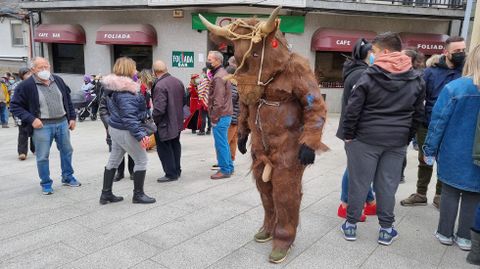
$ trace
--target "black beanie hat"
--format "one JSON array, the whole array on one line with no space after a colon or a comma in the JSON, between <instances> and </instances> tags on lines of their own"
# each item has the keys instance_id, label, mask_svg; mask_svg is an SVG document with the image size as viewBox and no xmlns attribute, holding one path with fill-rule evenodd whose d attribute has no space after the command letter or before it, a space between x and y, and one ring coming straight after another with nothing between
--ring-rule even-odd
<instances>
[{"instance_id":1,"label":"black beanie hat","mask_svg":"<svg viewBox=\"0 0 480 269\"><path fill-rule=\"evenodd\" d=\"M18 73L20 78L23 79L23 77L26 73L30 72L30 69L25 67L23 67L19 69Z\"/></svg>"},{"instance_id":2,"label":"black beanie hat","mask_svg":"<svg viewBox=\"0 0 480 269\"><path fill-rule=\"evenodd\" d=\"M367 57L368 53L372 48L372 47L371 43L370 43L363 38L359 39L359 41L358 39L353 48L352 54L352 58L358 60L363 60Z\"/></svg>"}]
</instances>

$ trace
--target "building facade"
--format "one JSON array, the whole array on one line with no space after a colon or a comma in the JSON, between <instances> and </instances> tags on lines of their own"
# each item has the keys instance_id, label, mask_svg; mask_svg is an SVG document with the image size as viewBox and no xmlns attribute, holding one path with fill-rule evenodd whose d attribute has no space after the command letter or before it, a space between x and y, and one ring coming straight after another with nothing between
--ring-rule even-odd
<instances>
[{"instance_id":1,"label":"building facade","mask_svg":"<svg viewBox=\"0 0 480 269\"><path fill-rule=\"evenodd\" d=\"M108 5L115 5L114 1L106 1L90 1L88 7L85 1L26 2L23 7L41 14L41 22L35 27L34 39L39 48L36 55L42 55L50 59L55 73L61 74L73 90L81 87L83 74L109 74L116 58L123 56L129 56L136 60L138 69L149 68L154 60L160 59L166 63L171 74L179 78L187 85L191 74L200 72L205 65L206 55L209 50L221 50L227 58L233 54L232 49L224 44L215 44L208 39L208 31L199 23L198 12L212 22L223 25L237 18L255 16L261 17L270 13L271 7L219 5L211 6L204 1L181 2L187 6L172 6L174 1L149 0L145 1L130 1L120 9ZM352 11L337 10L311 9L306 6L322 5L323 1L269 1L271 5L282 4L286 6L281 13L281 31L285 33L292 49L308 59L322 87L330 112L339 112L342 87L341 71L345 56L349 54L354 43L359 37L372 38L378 33L392 31L401 33L405 46L414 46L429 55L443 52L442 44L448 35L458 35L460 31L460 19L463 14L463 8L437 8L437 15L422 16L409 11L416 8L402 3L393 10L391 5L385 5L384 12ZM372 9L367 6L372 5L377 8L382 5L375 3L363 3L363 9ZM425 7L424 14L433 8ZM345 4L334 0L331 4ZM362 5L356 2L349 5ZM399 10L407 14L398 14ZM198 5L191 6L193 2Z\"/></svg>"},{"instance_id":2,"label":"building facade","mask_svg":"<svg viewBox=\"0 0 480 269\"><path fill-rule=\"evenodd\" d=\"M0 74L7 72L16 73L20 67L26 66L28 58L30 57L29 50L31 42L30 41L30 34L27 14L18 8L18 1L5 1L0 4L0 31L1 35L0 50Z\"/></svg>"}]
</instances>

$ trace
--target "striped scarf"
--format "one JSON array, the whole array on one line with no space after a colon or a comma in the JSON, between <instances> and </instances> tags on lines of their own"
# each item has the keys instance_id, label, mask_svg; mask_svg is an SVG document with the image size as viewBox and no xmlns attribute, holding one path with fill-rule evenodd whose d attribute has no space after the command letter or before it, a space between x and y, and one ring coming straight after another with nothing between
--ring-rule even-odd
<instances>
[{"instance_id":1,"label":"striped scarf","mask_svg":"<svg viewBox=\"0 0 480 269\"><path fill-rule=\"evenodd\" d=\"M210 82L207 78L203 78L198 86L198 96L201 103L204 108L208 108L208 96L209 92Z\"/></svg>"}]
</instances>

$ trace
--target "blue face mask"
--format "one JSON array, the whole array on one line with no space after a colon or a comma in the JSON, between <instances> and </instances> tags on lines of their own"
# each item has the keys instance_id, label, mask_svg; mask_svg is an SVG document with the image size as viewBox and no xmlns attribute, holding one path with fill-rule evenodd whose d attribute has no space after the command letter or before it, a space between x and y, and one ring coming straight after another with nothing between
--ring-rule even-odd
<instances>
[{"instance_id":1,"label":"blue face mask","mask_svg":"<svg viewBox=\"0 0 480 269\"><path fill-rule=\"evenodd\" d=\"M375 56L372 52L369 56L369 65L373 65L375 60Z\"/></svg>"}]
</instances>

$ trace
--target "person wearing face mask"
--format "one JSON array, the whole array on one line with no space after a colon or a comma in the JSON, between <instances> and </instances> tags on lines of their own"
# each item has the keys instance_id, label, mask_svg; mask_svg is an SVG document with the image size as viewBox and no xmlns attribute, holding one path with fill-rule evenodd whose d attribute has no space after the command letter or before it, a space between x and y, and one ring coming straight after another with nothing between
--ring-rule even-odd
<instances>
[{"instance_id":1,"label":"person wearing face mask","mask_svg":"<svg viewBox=\"0 0 480 269\"><path fill-rule=\"evenodd\" d=\"M373 64L374 60L371 43L362 38L362 39L357 40L353 48L351 57L346 60L343 66L344 92L342 98L342 106L338 129L336 135L339 139L344 140L343 131L343 123L346 107L354 86L366 69ZM341 203L337 211L337 215L342 218L346 218L348 201L348 169L346 169L342 178ZM370 188L367 197L365 205L364 212L361 217L362 222L366 220L366 215L376 215L376 204L374 194L372 188Z\"/></svg>"},{"instance_id":2,"label":"person wearing face mask","mask_svg":"<svg viewBox=\"0 0 480 269\"><path fill-rule=\"evenodd\" d=\"M188 98L189 103L187 104L189 108L188 117L184 122L184 129L191 129L193 134L196 134L199 129L201 128L202 124L202 119L200 114L201 112L201 105L198 94L198 87L200 83L200 74L192 74L190 82L188 88Z\"/></svg>"},{"instance_id":3,"label":"person wearing face mask","mask_svg":"<svg viewBox=\"0 0 480 269\"><path fill-rule=\"evenodd\" d=\"M18 140L18 146L17 148L19 156L18 155L19 160L26 160L27 156L29 144L29 137L30 139L30 150L33 154L35 151L35 149L32 137L33 131L33 127L29 124L22 124L21 120L18 120L19 124L18 125L19 129ZM23 81L27 79L32 75L30 69L23 67L25 68L20 68L19 73L20 81L16 82L13 86L13 91L15 91L16 87Z\"/></svg>"},{"instance_id":4,"label":"person wearing face mask","mask_svg":"<svg viewBox=\"0 0 480 269\"><path fill-rule=\"evenodd\" d=\"M397 33L387 32L376 36L372 42L372 50L375 56L374 64L367 69L355 84L347 105L343 123L343 135L347 154L349 181L348 196L347 219L341 227L344 239L355 242L357 233L357 222L361 221L362 212L372 180L377 204L376 211L380 226L377 242L382 245L389 245L399 236L393 225L395 221L394 209L395 205L395 195L400 183L402 166L405 156L407 146L412 139L418 126L422 123L424 114L425 84L422 78L422 73L412 68L411 58L401 52L402 46L402 41Z\"/></svg>"},{"instance_id":5,"label":"person wearing face mask","mask_svg":"<svg viewBox=\"0 0 480 269\"><path fill-rule=\"evenodd\" d=\"M211 73L205 66L202 70L202 73L199 79L199 83L197 87L200 106L200 110L201 124L200 131L196 134L200 136L206 135L210 135L212 126L211 125L211 120L208 114L208 98L211 79L211 74L210 76L207 74Z\"/></svg>"},{"instance_id":6,"label":"person wearing face mask","mask_svg":"<svg viewBox=\"0 0 480 269\"><path fill-rule=\"evenodd\" d=\"M47 59L41 57L37 57L32 60L32 76L24 81L16 87L16 92L12 101L11 106L12 113L24 123L30 125L34 128L33 135L33 140L35 145L37 166L38 172L41 182L42 192L46 195L53 194L53 190L52 185L53 181L50 176L49 159L51 145L54 139L60 153L62 176L61 180L64 185L72 187L78 187L82 185L74 176L74 171L72 165L72 158L73 150L70 140L70 130L74 130L76 125L76 116L70 95L71 90L59 76L50 73L50 65Z\"/></svg>"},{"instance_id":7,"label":"person wearing face mask","mask_svg":"<svg viewBox=\"0 0 480 269\"><path fill-rule=\"evenodd\" d=\"M465 53L466 45L463 37L451 37L446 40L444 52L436 65L425 69L423 77L426 84L426 94L425 113L423 123L419 128L416 135L417 141L420 149L423 147L431 117L432 110L440 93L445 85L461 76L465 58ZM427 205L427 195L428 186L431 180L433 171L433 167L425 163L424 159L423 150L418 150L418 162L419 160L418 170L417 191L399 203L403 206L422 206ZM433 200L433 204L436 208L440 208L441 182L437 180L435 196Z\"/></svg>"},{"instance_id":8,"label":"person wearing face mask","mask_svg":"<svg viewBox=\"0 0 480 269\"><path fill-rule=\"evenodd\" d=\"M228 130L232 119L233 109L231 85L230 81L224 79L228 74L222 65L223 61L223 55L217 51L209 51L207 60L206 67L212 71L213 79L212 77L209 92L209 106L208 104L209 114L212 122L216 153L219 169L219 171L210 177L212 180L216 180L230 177L234 171L234 167L228 142Z\"/></svg>"},{"instance_id":9,"label":"person wearing face mask","mask_svg":"<svg viewBox=\"0 0 480 269\"><path fill-rule=\"evenodd\" d=\"M2 128L9 128L8 123L8 105L10 101L10 95L8 90L7 79L5 78L1 78L0 83L0 119L2 126Z\"/></svg>"}]
</instances>

